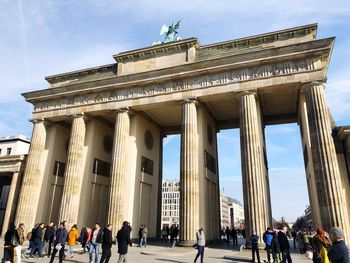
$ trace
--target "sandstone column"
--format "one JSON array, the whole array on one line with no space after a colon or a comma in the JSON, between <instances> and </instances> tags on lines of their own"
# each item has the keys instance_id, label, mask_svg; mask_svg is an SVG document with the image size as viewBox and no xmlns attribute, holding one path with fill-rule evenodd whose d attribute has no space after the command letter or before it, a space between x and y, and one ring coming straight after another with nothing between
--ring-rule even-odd
<instances>
[{"instance_id":1,"label":"sandstone column","mask_svg":"<svg viewBox=\"0 0 350 263\"><path fill-rule=\"evenodd\" d=\"M127 177L129 177L128 156L129 139L130 123L129 111L126 109L122 109L117 111L115 119L115 126L113 146L111 177L109 200L108 223L112 224L114 232L115 232L122 226L122 222L126 220L128 215L127 209L130 204L126 203L125 198L127 194L128 190L128 186L126 185Z\"/></svg>"},{"instance_id":2,"label":"sandstone column","mask_svg":"<svg viewBox=\"0 0 350 263\"><path fill-rule=\"evenodd\" d=\"M6 210L3 222L2 234L4 235L6 232L8 228L8 226L10 219L12 213L13 215L13 210L15 206L14 202L15 198L15 196L18 180L19 172L14 172L12 176L11 184L7 202L6 206Z\"/></svg>"},{"instance_id":3,"label":"sandstone column","mask_svg":"<svg viewBox=\"0 0 350 263\"><path fill-rule=\"evenodd\" d=\"M199 227L199 177L198 156L199 158L198 146L199 140L197 126L197 115L196 100L192 99L188 99L183 102L182 107L182 123L181 146L181 158L180 181L180 241L180 245L187 246L193 245L196 241L196 233Z\"/></svg>"},{"instance_id":4,"label":"sandstone column","mask_svg":"<svg viewBox=\"0 0 350 263\"><path fill-rule=\"evenodd\" d=\"M33 130L30 147L28 155L26 167L24 175L17 208L15 224L18 226L19 223L24 223L27 231L31 230L35 223L37 210L38 206L43 179L44 173L43 175L44 170L43 159L45 146L46 136L46 130L43 119L37 119L32 121L34 125Z\"/></svg>"},{"instance_id":5,"label":"sandstone column","mask_svg":"<svg viewBox=\"0 0 350 263\"><path fill-rule=\"evenodd\" d=\"M324 84L320 82L313 82L308 84L304 87L308 119L311 144L312 158L314 166L314 170L317 193L322 225L325 230L329 231L331 227L338 226L347 231L348 221L348 217L345 200L342 194L342 186L340 172L337 159L334 142L332 138L332 131L324 93Z\"/></svg>"},{"instance_id":6,"label":"sandstone column","mask_svg":"<svg viewBox=\"0 0 350 263\"><path fill-rule=\"evenodd\" d=\"M249 238L253 231L256 230L260 238L271 222L270 215L270 204L268 204L269 200L267 182L265 182L266 176L264 161L264 156L263 149L264 145L263 136L263 129L257 107L256 94L255 92L245 92L240 94L240 129L241 151L241 156L243 183L244 203L245 221L245 225L247 240L247 244L250 244Z\"/></svg>"},{"instance_id":7,"label":"sandstone column","mask_svg":"<svg viewBox=\"0 0 350 263\"><path fill-rule=\"evenodd\" d=\"M64 175L64 183L61 206L59 220L67 220L68 225L76 224L78 220L79 209L80 205L80 198L82 187L84 171L83 162L84 164L84 153L83 155L86 128L85 125L85 117L83 114L73 115L73 120L72 124L69 144L68 151L68 155L66 169Z\"/></svg>"}]
</instances>

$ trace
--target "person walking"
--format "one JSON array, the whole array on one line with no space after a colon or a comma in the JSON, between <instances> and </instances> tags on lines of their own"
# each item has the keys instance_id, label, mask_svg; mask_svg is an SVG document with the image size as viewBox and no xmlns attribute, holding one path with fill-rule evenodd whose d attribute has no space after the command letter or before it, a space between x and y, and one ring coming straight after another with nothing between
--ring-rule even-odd
<instances>
[{"instance_id":1,"label":"person walking","mask_svg":"<svg viewBox=\"0 0 350 263\"><path fill-rule=\"evenodd\" d=\"M141 225L138 232L139 242L139 247L142 247L143 243L142 245L142 239L143 227L145 226Z\"/></svg>"},{"instance_id":2,"label":"person walking","mask_svg":"<svg viewBox=\"0 0 350 263\"><path fill-rule=\"evenodd\" d=\"M231 235L233 240L233 245L236 246L238 245L238 242L237 231L234 226L231 231Z\"/></svg>"},{"instance_id":3,"label":"person walking","mask_svg":"<svg viewBox=\"0 0 350 263\"><path fill-rule=\"evenodd\" d=\"M349 253L348 248L345 243L344 240L344 233L342 229L338 227L333 227L330 231L330 238L332 242L332 246L329 248L328 252L328 256L329 260L333 263L349 263Z\"/></svg>"},{"instance_id":4,"label":"person walking","mask_svg":"<svg viewBox=\"0 0 350 263\"><path fill-rule=\"evenodd\" d=\"M290 254L290 247L289 242L287 236L287 226L283 226L281 231L278 232L278 239L280 247L282 254L282 262L284 263L287 261L289 262L287 263L292 263L292 260Z\"/></svg>"},{"instance_id":5,"label":"person walking","mask_svg":"<svg viewBox=\"0 0 350 263\"><path fill-rule=\"evenodd\" d=\"M194 260L194 263L196 263L199 256L201 257L200 262L203 263L204 254L205 244L205 236L203 228L201 227L196 234L197 242L197 249L198 251L196 256Z\"/></svg>"},{"instance_id":6,"label":"person walking","mask_svg":"<svg viewBox=\"0 0 350 263\"><path fill-rule=\"evenodd\" d=\"M226 240L226 241L229 245L230 242L230 239L231 231L228 225L225 230Z\"/></svg>"},{"instance_id":7,"label":"person walking","mask_svg":"<svg viewBox=\"0 0 350 263\"><path fill-rule=\"evenodd\" d=\"M20 238L17 231L14 223L10 223L7 232L5 233L4 240L4 252L2 262L7 263L14 263L15 251L15 249L18 245L19 247L19 242Z\"/></svg>"},{"instance_id":8,"label":"person walking","mask_svg":"<svg viewBox=\"0 0 350 263\"><path fill-rule=\"evenodd\" d=\"M330 240L326 236L322 228L317 228L316 233L316 235L312 238L311 243L313 250L313 262L316 263L329 263L329 260L327 254L327 250L330 246Z\"/></svg>"},{"instance_id":9,"label":"person walking","mask_svg":"<svg viewBox=\"0 0 350 263\"><path fill-rule=\"evenodd\" d=\"M296 247L297 233L295 229L292 231L292 235L293 241L294 249L296 249Z\"/></svg>"},{"instance_id":10,"label":"person walking","mask_svg":"<svg viewBox=\"0 0 350 263\"><path fill-rule=\"evenodd\" d=\"M165 226L164 225L161 231L161 235L162 243L166 243L167 239L166 236L167 238L167 231Z\"/></svg>"},{"instance_id":11,"label":"person walking","mask_svg":"<svg viewBox=\"0 0 350 263\"><path fill-rule=\"evenodd\" d=\"M273 238L273 232L269 226L263 235L263 240L265 244L266 248L264 249L266 249L267 257L267 261L270 262L271 260L271 245Z\"/></svg>"},{"instance_id":12,"label":"person walking","mask_svg":"<svg viewBox=\"0 0 350 263\"><path fill-rule=\"evenodd\" d=\"M95 223L95 227L92 231L90 240L89 255L89 261L90 263L93 262L93 253L95 253L95 263L99 262L98 261L100 247L103 240L103 232L101 228L99 223Z\"/></svg>"},{"instance_id":13,"label":"person walking","mask_svg":"<svg viewBox=\"0 0 350 263\"><path fill-rule=\"evenodd\" d=\"M21 251L22 246L25 240L24 229L24 224L22 223L21 222L16 230L18 234L19 238L18 246L15 247L15 248L17 263L20 263L21 261L22 252Z\"/></svg>"},{"instance_id":14,"label":"person walking","mask_svg":"<svg viewBox=\"0 0 350 263\"><path fill-rule=\"evenodd\" d=\"M68 252L67 250L68 255L70 258L74 258L74 252L73 254L74 246L76 243L77 238L78 240L78 235L77 226L75 223L70 230L68 234Z\"/></svg>"},{"instance_id":15,"label":"person walking","mask_svg":"<svg viewBox=\"0 0 350 263\"><path fill-rule=\"evenodd\" d=\"M46 229L44 237L44 246L43 250L46 254L47 257L50 257L52 248L52 246L55 236L55 228L53 222L50 222Z\"/></svg>"},{"instance_id":16,"label":"person walking","mask_svg":"<svg viewBox=\"0 0 350 263\"><path fill-rule=\"evenodd\" d=\"M66 228L66 221L62 221L64 222L61 222L55 234L55 239L53 243L54 247L54 248L51 255L50 262L51 263L53 263L56 253L59 251L59 263L62 263L64 258L64 254L65 246L68 234L68 232Z\"/></svg>"},{"instance_id":17,"label":"person walking","mask_svg":"<svg viewBox=\"0 0 350 263\"><path fill-rule=\"evenodd\" d=\"M147 247L147 241L148 233L148 229L146 225L143 225L142 234L141 245L142 247L142 243L144 247Z\"/></svg>"},{"instance_id":18,"label":"person walking","mask_svg":"<svg viewBox=\"0 0 350 263\"><path fill-rule=\"evenodd\" d=\"M80 239L81 245L83 250L82 254L86 253L86 247L88 239L88 234L87 227L83 226L82 227L79 239Z\"/></svg>"},{"instance_id":19,"label":"person walking","mask_svg":"<svg viewBox=\"0 0 350 263\"><path fill-rule=\"evenodd\" d=\"M118 250L119 256L118 263L122 263L127 262L126 255L128 251L128 245L132 246L132 243L130 239L130 230L129 223L126 221L124 221L122 227L118 232L117 234Z\"/></svg>"},{"instance_id":20,"label":"person walking","mask_svg":"<svg viewBox=\"0 0 350 263\"><path fill-rule=\"evenodd\" d=\"M44 223L40 223L32 232L32 238L33 246L30 253L30 257L34 257L35 252L38 252L40 258L41 256L42 258L42 239L43 233Z\"/></svg>"},{"instance_id":21,"label":"person walking","mask_svg":"<svg viewBox=\"0 0 350 263\"><path fill-rule=\"evenodd\" d=\"M109 223L103 231L102 248L102 254L101 258L100 263L108 263L111 256L112 238L112 225L110 224Z\"/></svg>"},{"instance_id":22,"label":"person walking","mask_svg":"<svg viewBox=\"0 0 350 263\"><path fill-rule=\"evenodd\" d=\"M273 234L273 238L271 246L273 258L273 262L276 263L278 263L282 261L281 252L279 243L278 238L278 231L275 231Z\"/></svg>"},{"instance_id":23,"label":"person walking","mask_svg":"<svg viewBox=\"0 0 350 263\"><path fill-rule=\"evenodd\" d=\"M259 247L258 244L259 240L259 236L257 235L256 231L253 231L253 233L250 238L252 249L252 262L255 262L255 254L257 255L258 263L260 263Z\"/></svg>"}]
</instances>

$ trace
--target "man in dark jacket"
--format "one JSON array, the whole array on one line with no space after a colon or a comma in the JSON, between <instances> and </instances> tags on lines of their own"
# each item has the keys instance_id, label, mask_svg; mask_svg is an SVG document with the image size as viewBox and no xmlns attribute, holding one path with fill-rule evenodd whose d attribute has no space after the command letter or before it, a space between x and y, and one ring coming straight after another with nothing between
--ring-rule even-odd
<instances>
[{"instance_id":1,"label":"man in dark jacket","mask_svg":"<svg viewBox=\"0 0 350 263\"><path fill-rule=\"evenodd\" d=\"M287 226L283 226L281 231L279 231L278 236L278 240L282 254L282 263L284 263L287 261L289 262L287 263L292 263L292 260L290 254L290 247L288 239L286 234L287 230Z\"/></svg>"},{"instance_id":2,"label":"man in dark jacket","mask_svg":"<svg viewBox=\"0 0 350 263\"><path fill-rule=\"evenodd\" d=\"M44 223L40 223L32 232L32 236L33 246L30 255L32 258L34 254L37 250L39 254L39 257L42 257L42 232L44 227Z\"/></svg>"},{"instance_id":3,"label":"man in dark jacket","mask_svg":"<svg viewBox=\"0 0 350 263\"><path fill-rule=\"evenodd\" d=\"M4 252L2 262L14 262L15 254L15 246L16 248L19 244L20 240L19 241L20 238L17 231L15 226L14 223L10 223L9 226L8 230L5 234L4 239ZM20 255L17 255L17 257L20 257Z\"/></svg>"},{"instance_id":4,"label":"man in dark jacket","mask_svg":"<svg viewBox=\"0 0 350 263\"><path fill-rule=\"evenodd\" d=\"M328 256L329 260L333 263L349 263L349 252L347 247L344 241L344 234L342 229L337 227L333 227L330 231L330 239L331 239L333 243L331 247L328 251Z\"/></svg>"},{"instance_id":5,"label":"man in dark jacket","mask_svg":"<svg viewBox=\"0 0 350 263\"><path fill-rule=\"evenodd\" d=\"M68 234L68 232L66 228L66 221L62 221L64 222L61 222L59 227L56 232L55 237L55 239L53 243L54 247L52 254L51 253L50 263L53 263L57 251L59 251L59 263L62 263L64 256L64 251L67 238Z\"/></svg>"},{"instance_id":6,"label":"man in dark jacket","mask_svg":"<svg viewBox=\"0 0 350 263\"><path fill-rule=\"evenodd\" d=\"M231 231L231 235L233 240L233 245L235 245L233 246L238 245L237 230L233 227Z\"/></svg>"},{"instance_id":7,"label":"man in dark jacket","mask_svg":"<svg viewBox=\"0 0 350 263\"><path fill-rule=\"evenodd\" d=\"M125 222L124 220L122 228L118 231L117 235L118 249L119 256L118 263L122 263L126 262L126 256L128 249L128 245L132 246L132 243L130 239L130 229L129 224L126 220Z\"/></svg>"},{"instance_id":8,"label":"man in dark jacket","mask_svg":"<svg viewBox=\"0 0 350 263\"><path fill-rule=\"evenodd\" d=\"M267 260L269 263L271 259L271 246L273 238L273 232L269 226L263 235L263 240L266 246Z\"/></svg>"},{"instance_id":9,"label":"man in dark jacket","mask_svg":"<svg viewBox=\"0 0 350 263\"><path fill-rule=\"evenodd\" d=\"M259 237L256 232L257 231L253 231L253 233L250 238L252 249L252 262L255 262L255 254L257 254L258 263L260 263L259 247L258 242L259 244Z\"/></svg>"},{"instance_id":10,"label":"man in dark jacket","mask_svg":"<svg viewBox=\"0 0 350 263\"><path fill-rule=\"evenodd\" d=\"M112 225L110 224L109 223L103 231L102 251L102 255L100 263L108 263L111 256L112 238Z\"/></svg>"},{"instance_id":11,"label":"man in dark jacket","mask_svg":"<svg viewBox=\"0 0 350 263\"><path fill-rule=\"evenodd\" d=\"M81 244L81 245L83 249L83 253L87 252L86 251L86 246L88 238L88 234L87 229L84 225L81 230L80 237L79 237Z\"/></svg>"},{"instance_id":12,"label":"man in dark jacket","mask_svg":"<svg viewBox=\"0 0 350 263\"><path fill-rule=\"evenodd\" d=\"M44 236L44 242L45 242L44 246L47 257L50 257L51 253L52 244L54 240L55 236L55 228L53 222L49 222L51 223L47 226Z\"/></svg>"}]
</instances>

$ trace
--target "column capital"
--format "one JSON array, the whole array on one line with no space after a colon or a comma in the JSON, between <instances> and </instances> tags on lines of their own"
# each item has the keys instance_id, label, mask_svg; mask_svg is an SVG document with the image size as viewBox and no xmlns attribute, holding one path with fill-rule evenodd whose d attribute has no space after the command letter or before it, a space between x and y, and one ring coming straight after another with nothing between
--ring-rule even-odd
<instances>
[{"instance_id":1,"label":"column capital","mask_svg":"<svg viewBox=\"0 0 350 263\"><path fill-rule=\"evenodd\" d=\"M29 122L32 122L33 124L40 123L45 121L47 121L43 119L45 118L32 118L34 119L29 119Z\"/></svg>"},{"instance_id":2,"label":"column capital","mask_svg":"<svg viewBox=\"0 0 350 263\"><path fill-rule=\"evenodd\" d=\"M240 91L235 93L236 97L239 99L244 96L250 95L254 95L256 99L258 96L258 94L256 90L247 90L245 91Z\"/></svg>"},{"instance_id":3,"label":"column capital","mask_svg":"<svg viewBox=\"0 0 350 263\"><path fill-rule=\"evenodd\" d=\"M89 119L88 118L88 116L87 116L83 113L77 113L79 114L74 114L70 116L71 119L82 118L85 120Z\"/></svg>"},{"instance_id":4,"label":"column capital","mask_svg":"<svg viewBox=\"0 0 350 263\"><path fill-rule=\"evenodd\" d=\"M308 89L312 87L319 86L323 86L321 87L325 88L326 80L320 80L318 81L313 81L302 84L301 89L302 92L304 92Z\"/></svg>"},{"instance_id":5,"label":"column capital","mask_svg":"<svg viewBox=\"0 0 350 263\"><path fill-rule=\"evenodd\" d=\"M187 98L184 99L180 100L179 101L179 102L181 105L189 103L195 103L196 105L199 104L198 98L196 97L191 97Z\"/></svg>"}]
</instances>

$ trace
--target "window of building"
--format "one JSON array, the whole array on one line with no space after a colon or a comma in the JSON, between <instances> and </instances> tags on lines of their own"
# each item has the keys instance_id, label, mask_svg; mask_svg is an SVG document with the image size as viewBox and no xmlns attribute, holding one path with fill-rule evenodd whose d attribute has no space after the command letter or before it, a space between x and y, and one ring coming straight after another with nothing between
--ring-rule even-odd
<instances>
[{"instance_id":1,"label":"window of building","mask_svg":"<svg viewBox=\"0 0 350 263\"><path fill-rule=\"evenodd\" d=\"M95 158L94 160L93 167L93 173L96 174L106 177L110 177L110 174L111 164L108 162L103 161Z\"/></svg>"},{"instance_id":2,"label":"window of building","mask_svg":"<svg viewBox=\"0 0 350 263\"><path fill-rule=\"evenodd\" d=\"M7 148L7 155L10 155L11 153L12 148Z\"/></svg>"}]
</instances>

